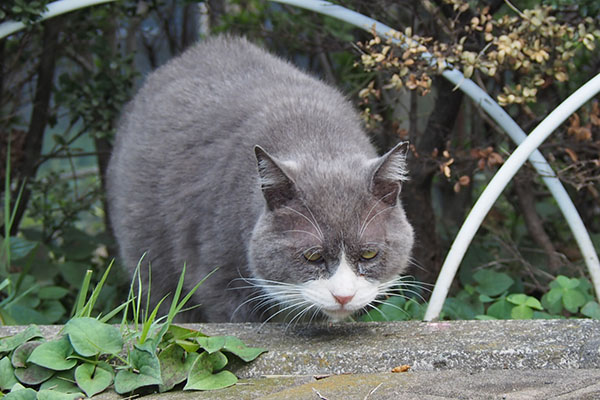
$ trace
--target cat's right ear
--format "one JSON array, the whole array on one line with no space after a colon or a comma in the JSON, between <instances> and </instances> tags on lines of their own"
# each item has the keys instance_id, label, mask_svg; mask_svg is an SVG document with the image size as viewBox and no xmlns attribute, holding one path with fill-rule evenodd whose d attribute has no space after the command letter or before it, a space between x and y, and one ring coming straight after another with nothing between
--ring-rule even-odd
<instances>
[{"instance_id":1,"label":"cat's right ear","mask_svg":"<svg viewBox=\"0 0 600 400\"><path fill-rule=\"evenodd\" d=\"M261 189L269 209L273 210L283 206L293 199L296 195L296 188L294 182L284 171L277 161L262 148L257 145L254 148L257 163Z\"/></svg>"}]
</instances>

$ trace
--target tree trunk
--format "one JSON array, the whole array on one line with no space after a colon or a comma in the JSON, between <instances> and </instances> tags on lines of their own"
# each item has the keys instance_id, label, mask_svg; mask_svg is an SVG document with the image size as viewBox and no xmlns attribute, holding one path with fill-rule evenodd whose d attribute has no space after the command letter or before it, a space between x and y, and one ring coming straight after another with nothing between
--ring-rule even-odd
<instances>
[{"instance_id":1,"label":"tree trunk","mask_svg":"<svg viewBox=\"0 0 600 400\"><path fill-rule=\"evenodd\" d=\"M25 151L23 165L18 178L20 182L26 182L35 177L39 166L38 162L41 154L44 134L49 118L49 107L53 85L57 55L58 38L60 19L55 19L44 22L42 52L38 69L36 89L30 122L24 146ZM14 223L11 227L11 234L16 235L21 220L27 207L31 192L26 185L16 211Z\"/></svg>"},{"instance_id":2,"label":"tree trunk","mask_svg":"<svg viewBox=\"0 0 600 400\"><path fill-rule=\"evenodd\" d=\"M436 231L436 224L432 201L431 193L433 178L439 165L430 158L435 149L442 151L452 131L459 112L463 95L460 91L453 90L453 85L442 77L437 77L434 82L437 88L437 97L435 102L434 109L429 118L425 132L412 139L416 152L409 155L410 180L403 189L403 201L408 217L414 228L416 236L416 241L412 256L417 268L413 272L418 280L432 283L436 279L441 267L442 253Z\"/></svg>"}]
</instances>

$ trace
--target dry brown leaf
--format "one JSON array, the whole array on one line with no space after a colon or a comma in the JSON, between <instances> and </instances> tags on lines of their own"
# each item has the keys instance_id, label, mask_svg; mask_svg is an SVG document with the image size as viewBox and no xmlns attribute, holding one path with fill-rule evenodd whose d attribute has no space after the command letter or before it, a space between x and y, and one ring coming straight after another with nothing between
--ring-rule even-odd
<instances>
[{"instance_id":1,"label":"dry brown leaf","mask_svg":"<svg viewBox=\"0 0 600 400\"><path fill-rule=\"evenodd\" d=\"M403 365L395 367L390 371L393 373L399 373L406 372L411 368L410 365Z\"/></svg>"}]
</instances>

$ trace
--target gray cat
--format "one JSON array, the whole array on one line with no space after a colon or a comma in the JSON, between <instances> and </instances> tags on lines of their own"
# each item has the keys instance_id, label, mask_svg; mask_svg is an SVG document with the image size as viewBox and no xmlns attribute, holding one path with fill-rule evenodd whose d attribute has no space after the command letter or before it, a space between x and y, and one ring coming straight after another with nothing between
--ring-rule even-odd
<instances>
[{"instance_id":1,"label":"gray cat","mask_svg":"<svg viewBox=\"0 0 600 400\"><path fill-rule=\"evenodd\" d=\"M382 157L378 157L350 103L336 90L241 38L220 37L205 40L153 73L123 115L108 172L108 196L111 218L124 263L133 270L143 253L152 268L152 294L154 302L173 292L184 262L187 266L186 285L187 290L214 268L219 267L192 298L192 304L202 304L182 317L187 321L263 321L279 314L291 320L324 316L338 321L368 306L394 286L407 267L414 237L398 197L405 176L406 144L400 144Z\"/></svg>"}]
</instances>

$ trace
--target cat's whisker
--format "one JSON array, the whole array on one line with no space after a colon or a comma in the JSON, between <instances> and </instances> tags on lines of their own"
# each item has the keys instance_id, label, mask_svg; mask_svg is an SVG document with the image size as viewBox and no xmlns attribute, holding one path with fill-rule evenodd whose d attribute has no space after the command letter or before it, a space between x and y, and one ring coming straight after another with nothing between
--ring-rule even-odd
<instances>
[{"instance_id":1,"label":"cat's whisker","mask_svg":"<svg viewBox=\"0 0 600 400\"><path fill-rule=\"evenodd\" d=\"M317 307L316 306L315 304L311 304L307 307L305 307L291 319L288 323L288 327L293 324L294 324L294 328L295 327L297 323L301 320L302 316L306 314L307 312L313 308Z\"/></svg>"},{"instance_id":2,"label":"cat's whisker","mask_svg":"<svg viewBox=\"0 0 600 400\"><path fill-rule=\"evenodd\" d=\"M315 222L316 228L321 238L325 238L324 237L323 233L319 225L318 221L315 216L310 207L306 204L304 204L304 205L310 214L314 222Z\"/></svg>"},{"instance_id":3,"label":"cat's whisker","mask_svg":"<svg viewBox=\"0 0 600 400\"><path fill-rule=\"evenodd\" d=\"M389 321L389 319L385 313L378 307L373 304L373 302L372 302L368 304L362 309L366 309L368 307L373 308L371 309L375 310L381 314L383 318L387 321ZM371 321L375 321L374 320L371 316Z\"/></svg>"},{"instance_id":4,"label":"cat's whisker","mask_svg":"<svg viewBox=\"0 0 600 400\"><path fill-rule=\"evenodd\" d=\"M278 311L273 314L268 318L261 324L261 327L267 322L275 317L280 314L287 311L287 313L284 319L291 313L295 310L303 306L303 303L308 304L309 303L305 300L298 303L293 303L286 306L282 308ZM280 306L285 303L278 302L275 306Z\"/></svg>"},{"instance_id":5,"label":"cat's whisker","mask_svg":"<svg viewBox=\"0 0 600 400\"><path fill-rule=\"evenodd\" d=\"M368 227L375 219L378 216L384 212L385 212L391 209L395 208L395 206L389 206L379 211L370 218L368 222L364 225L363 229L360 231L359 240L363 237L362 236Z\"/></svg>"},{"instance_id":6,"label":"cat's whisker","mask_svg":"<svg viewBox=\"0 0 600 400\"><path fill-rule=\"evenodd\" d=\"M410 256L408 262L409 260L409 264L425 272L427 272L427 269L421 265L421 263L417 260L414 257Z\"/></svg>"},{"instance_id":7,"label":"cat's whisker","mask_svg":"<svg viewBox=\"0 0 600 400\"><path fill-rule=\"evenodd\" d=\"M359 237L361 237L365 229L366 229L365 224L371 214L371 213L377 206L381 201L391 194L393 193L391 192L390 192L377 200L370 209L368 213L367 213L359 231Z\"/></svg>"},{"instance_id":8,"label":"cat's whisker","mask_svg":"<svg viewBox=\"0 0 600 400\"><path fill-rule=\"evenodd\" d=\"M402 294L396 293L392 293L387 296L392 297L400 297L404 298L409 301L413 301L419 304L419 302L417 302L416 298L422 302L424 304L428 303L427 302L419 293L414 292L410 292L408 293L412 293L416 296L409 296Z\"/></svg>"},{"instance_id":9,"label":"cat's whisker","mask_svg":"<svg viewBox=\"0 0 600 400\"><path fill-rule=\"evenodd\" d=\"M310 223L318 234L319 235L319 239L321 242L325 239L324 238L323 234L317 223L314 222L304 214L303 213L292 208L288 206L284 206L283 208L287 209L299 215Z\"/></svg>"},{"instance_id":10,"label":"cat's whisker","mask_svg":"<svg viewBox=\"0 0 600 400\"><path fill-rule=\"evenodd\" d=\"M385 305L396 309L408 316L410 315L407 311L400 307L392 303L385 301L375 299L372 303L380 304L381 305ZM399 296L409 300L411 300L410 299L404 296Z\"/></svg>"}]
</instances>

